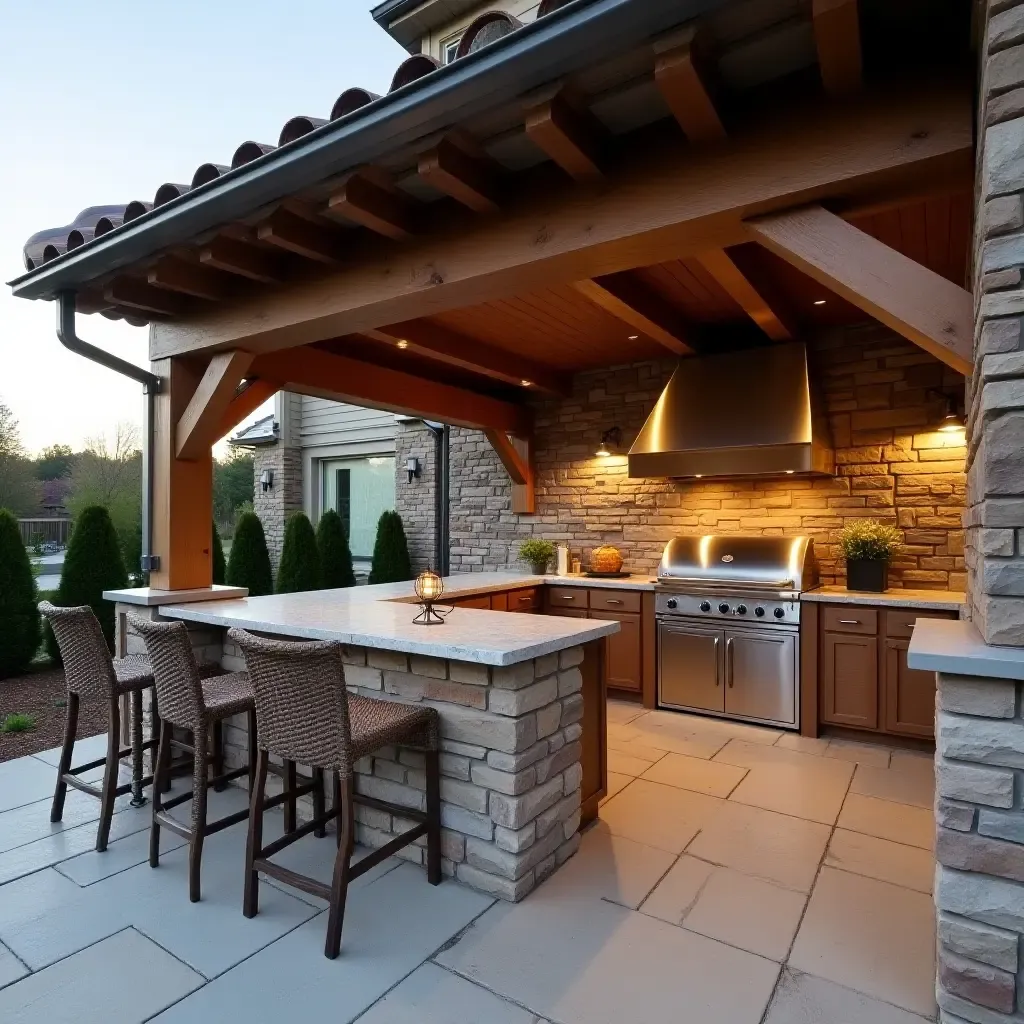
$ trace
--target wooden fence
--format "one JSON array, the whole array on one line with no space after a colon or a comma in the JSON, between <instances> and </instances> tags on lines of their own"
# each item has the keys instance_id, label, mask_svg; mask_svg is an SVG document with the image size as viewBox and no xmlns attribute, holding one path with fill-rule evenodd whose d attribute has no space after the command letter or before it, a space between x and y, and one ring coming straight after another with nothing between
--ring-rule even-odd
<instances>
[{"instance_id":1,"label":"wooden fence","mask_svg":"<svg viewBox=\"0 0 1024 1024\"><path fill-rule=\"evenodd\" d=\"M66 547L70 536L72 522L71 518L55 517L42 517L38 518L26 518L18 520L22 541L26 546L30 546L37 542L43 543L52 542Z\"/></svg>"}]
</instances>

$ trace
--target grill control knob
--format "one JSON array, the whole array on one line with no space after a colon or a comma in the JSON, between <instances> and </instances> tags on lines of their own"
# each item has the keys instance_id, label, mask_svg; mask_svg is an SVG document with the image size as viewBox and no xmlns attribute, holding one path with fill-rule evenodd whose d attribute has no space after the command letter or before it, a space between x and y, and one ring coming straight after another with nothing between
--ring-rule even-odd
<instances>
[{"instance_id":1,"label":"grill control knob","mask_svg":"<svg viewBox=\"0 0 1024 1024\"><path fill-rule=\"evenodd\" d=\"M765 609L761 606L755 607L755 616L759 617L764 617L765 613Z\"/></svg>"},{"instance_id":2,"label":"grill control knob","mask_svg":"<svg viewBox=\"0 0 1024 1024\"><path fill-rule=\"evenodd\" d=\"M743 604L739 604L735 610L737 615L745 615L747 612L747 606Z\"/></svg>"},{"instance_id":3,"label":"grill control knob","mask_svg":"<svg viewBox=\"0 0 1024 1024\"><path fill-rule=\"evenodd\" d=\"M729 612L730 607L727 603L723 602L719 604L718 609L721 614L725 614Z\"/></svg>"},{"instance_id":4,"label":"grill control knob","mask_svg":"<svg viewBox=\"0 0 1024 1024\"><path fill-rule=\"evenodd\" d=\"M710 602L706 601L702 601L699 607L701 611L706 613L711 611L711 606Z\"/></svg>"},{"instance_id":5,"label":"grill control knob","mask_svg":"<svg viewBox=\"0 0 1024 1024\"><path fill-rule=\"evenodd\" d=\"M667 601L667 607L671 609L676 609L678 605L677 599L672 598Z\"/></svg>"},{"instance_id":6,"label":"grill control knob","mask_svg":"<svg viewBox=\"0 0 1024 1024\"><path fill-rule=\"evenodd\" d=\"M780 619L785 616L785 609L782 607L776 607L773 613L776 618Z\"/></svg>"}]
</instances>

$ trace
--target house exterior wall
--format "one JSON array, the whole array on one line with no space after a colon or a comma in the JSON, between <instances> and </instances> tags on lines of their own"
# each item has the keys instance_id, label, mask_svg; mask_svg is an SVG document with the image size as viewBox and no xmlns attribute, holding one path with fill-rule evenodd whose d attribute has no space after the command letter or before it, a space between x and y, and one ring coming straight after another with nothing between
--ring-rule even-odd
<instances>
[{"instance_id":1,"label":"house exterior wall","mask_svg":"<svg viewBox=\"0 0 1024 1024\"><path fill-rule=\"evenodd\" d=\"M439 60L443 60L443 51L445 44L454 38L458 38L470 24L481 15L493 11L500 11L510 15L525 23L535 20L540 5L539 0L498 0L498 2L483 2L469 14L460 17L424 36L421 41L421 52L434 57Z\"/></svg>"},{"instance_id":2,"label":"house exterior wall","mask_svg":"<svg viewBox=\"0 0 1024 1024\"><path fill-rule=\"evenodd\" d=\"M396 425L396 509L401 516L408 541L413 571L417 573L428 567L436 568L435 547L436 510L435 497L436 475L436 445L433 432L420 420L400 420ZM420 466L420 476L409 481L406 466L408 458L416 458Z\"/></svg>"}]
</instances>

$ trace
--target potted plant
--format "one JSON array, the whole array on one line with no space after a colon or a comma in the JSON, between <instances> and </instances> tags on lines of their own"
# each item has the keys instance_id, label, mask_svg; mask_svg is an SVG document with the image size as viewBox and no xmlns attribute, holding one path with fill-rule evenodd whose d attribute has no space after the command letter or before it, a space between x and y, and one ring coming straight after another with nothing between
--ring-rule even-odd
<instances>
[{"instance_id":1,"label":"potted plant","mask_svg":"<svg viewBox=\"0 0 1024 1024\"><path fill-rule=\"evenodd\" d=\"M882 524L872 518L847 525L840 532L839 538L841 549L847 563L847 586L849 590L881 593L887 589L889 561L902 545L901 534L897 528Z\"/></svg>"},{"instance_id":2,"label":"potted plant","mask_svg":"<svg viewBox=\"0 0 1024 1024\"><path fill-rule=\"evenodd\" d=\"M520 545L519 557L530 564L535 574L540 575L546 573L549 564L555 553L555 545L550 541L533 538L525 541Z\"/></svg>"}]
</instances>

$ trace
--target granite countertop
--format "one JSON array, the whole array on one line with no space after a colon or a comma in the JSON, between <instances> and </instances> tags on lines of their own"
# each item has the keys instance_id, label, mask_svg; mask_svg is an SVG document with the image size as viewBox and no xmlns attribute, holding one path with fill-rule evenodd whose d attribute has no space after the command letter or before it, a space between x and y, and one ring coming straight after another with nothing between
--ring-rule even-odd
<instances>
[{"instance_id":1,"label":"granite countertop","mask_svg":"<svg viewBox=\"0 0 1024 1024\"><path fill-rule=\"evenodd\" d=\"M936 590L895 589L880 593L853 592L838 586L827 586L801 593L801 601L823 603L833 603L880 606L929 610L957 611L966 599L963 592Z\"/></svg>"},{"instance_id":2,"label":"granite countertop","mask_svg":"<svg viewBox=\"0 0 1024 1024\"><path fill-rule=\"evenodd\" d=\"M958 675L1024 681L1024 648L1006 647L986 644L972 622L959 620L920 619L915 625L908 652L908 664L910 668Z\"/></svg>"}]
</instances>

